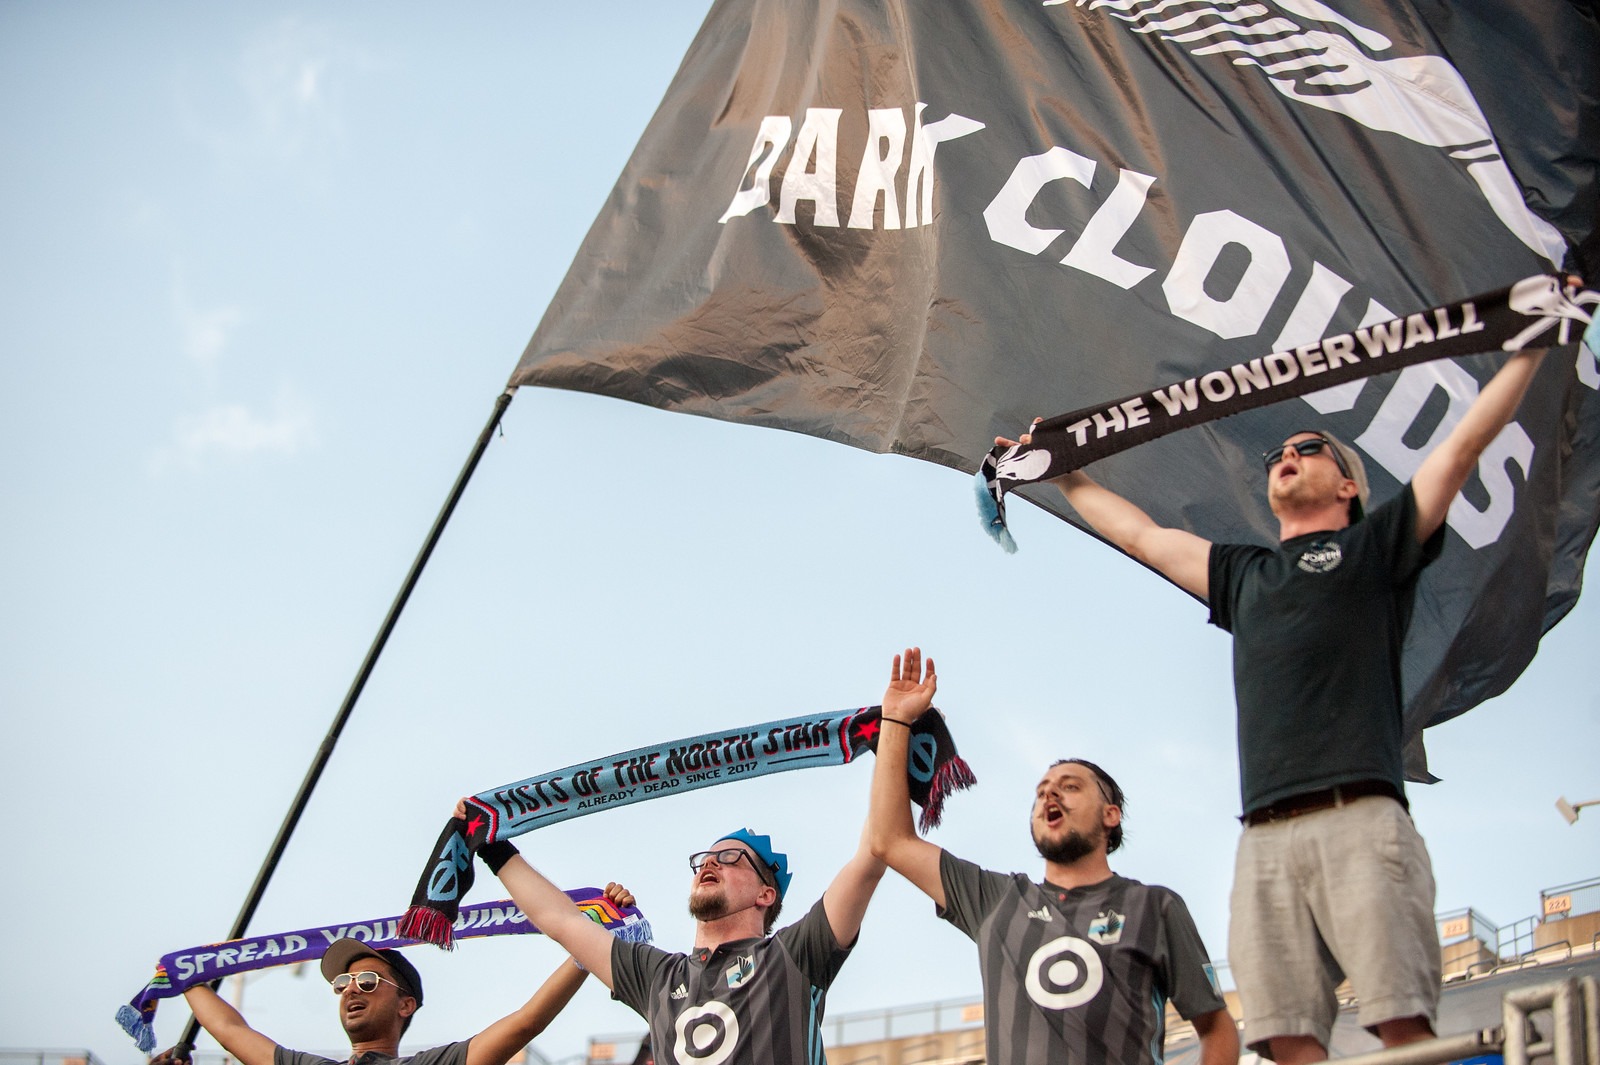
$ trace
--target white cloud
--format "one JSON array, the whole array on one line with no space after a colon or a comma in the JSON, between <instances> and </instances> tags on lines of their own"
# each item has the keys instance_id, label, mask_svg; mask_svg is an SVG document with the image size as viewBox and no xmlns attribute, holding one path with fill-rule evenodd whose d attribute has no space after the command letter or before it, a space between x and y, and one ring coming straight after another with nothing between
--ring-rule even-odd
<instances>
[{"instance_id":1,"label":"white cloud","mask_svg":"<svg viewBox=\"0 0 1600 1065\"><path fill-rule=\"evenodd\" d=\"M244 311L238 306L224 305L208 308L197 307L189 297L186 285L181 278L173 283L171 294L174 315L181 335L183 351L193 360L206 368L214 366L226 348L233 332L245 319Z\"/></svg>"},{"instance_id":2,"label":"white cloud","mask_svg":"<svg viewBox=\"0 0 1600 1065\"><path fill-rule=\"evenodd\" d=\"M325 61L314 62L302 61L296 86L296 94L299 101L303 104L309 104L316 100L319 78L322 69L325 65Z\"/></svg>"},{"instance_id":3,"label":"white cloud","mask_svg":"<svg viewBox=\"0 0 1600 1065\"><path fill-rule=\"evenodd\" d=\"M314 422L309 410L286 391L278 397L271 412L261 415L241 403L219 403L198 414L181 417L174 426L171 441L152 457L150 468L153 474L160 475L176 468L197 469L211 462L243 459L262 454L291 456L313 446L316 441Z\"/></svg>"},{"instance_id":4,"label":"white cloud","mask_svg":"<svg viewBox=\"0 0 1600 1065\"><path fill-rule=\"evenodd\" d=\"M326 73L332 61L330 43L325 31L288 18L257 37L246 49L240 61L239 78L252 108L255 148L269 154L298 155L311 140L337 132L337 123L324 87Z\"/></svg>"},{"instance_id":5,"label":"white cloud","mask_svg":"<svg viewBox=\"0 0 1600 1065\"><path fill-rule=\"evenodd\" d=\"M372 60L362 51L339 41L328 26L289 16L262 27L251 36L234 61L234 76L239 92L218 97L182 96L179 101L193 134L211 148L224 163L254 167L286 164L299 166L318 161L344 138L339 106L341 83L352 74L372 66Z\"/></svg>"}]
</instances>

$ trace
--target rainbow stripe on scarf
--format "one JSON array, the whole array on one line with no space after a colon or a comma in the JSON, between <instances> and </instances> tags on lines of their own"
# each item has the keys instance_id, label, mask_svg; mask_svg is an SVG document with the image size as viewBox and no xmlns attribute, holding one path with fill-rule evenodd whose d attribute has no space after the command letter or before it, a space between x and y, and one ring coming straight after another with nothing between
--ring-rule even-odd
<instances>
[{"instance_id":1,"label":"rainbow stripe on scarf","mask_svg":"<svg viewBox=\"0 0 1600 1065\"><path fill-rule=\"evenodd\" d=\"M156 1045L153 1022L159 1000L182 994L190 988L241 973L320 959L332 942L344 938L360 939L376 949L406 946L412 941L398 933L402 918L396 916L202 945L164 955L156 964L154 976L135 997L117 1010L116 1019L143 1052L149 1053ZM463 907L454 920L453 935L462 939L511 934L540 934L510 899ZM588 887L565 892L593 921L613 931L620 939L650 941L650 924L636 907L618 907L601 889Z\"/></svg>"}]
</instances>

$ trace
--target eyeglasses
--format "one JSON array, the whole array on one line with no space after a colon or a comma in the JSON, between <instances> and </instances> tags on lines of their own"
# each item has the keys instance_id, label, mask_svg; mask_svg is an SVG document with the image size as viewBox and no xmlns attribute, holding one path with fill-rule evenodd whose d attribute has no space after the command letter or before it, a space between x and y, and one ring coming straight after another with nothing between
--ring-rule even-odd
<instances>
[{"instance_id":1,"label":"eyeglasses","mask_svg":"<svg viewBox=\"0 0 1600 1065\"><path fill-rule=\"evenodd\" d=\"M1302 456L1313 456L1327 450L1335 462L1342 475L1348 479L1353 479L1338 449L1331 440L1323 436L1316 436L1290 444L1286 443L1263 453L1265 469L1269 472L1282 460L1285 447L1292 447Z\"/></svg>"},{"instance_id":2,"label":"eyeglasses","mask_svg":"<svg viewBox=\"0 0 1600 1065\"><path fill-rule=\"evenodd\" d=\"M763 869L763 863L756 862L748 852L740 848L726 848L721 850L696 852L688 858L692 871L698 873L708 861L713 859L721 866L732 866L742 859L749 863L765 885L776 886L769 869Z\"/></svg>"},{"instance_id":3,"label":"eyeglasses","mask_svg":"<svg viewBox=\"0 0 1600 1065\"><path fill-rule=\"evenodd\" d=\"M364 993L374 992L381 982L390 984L404 993L409 994L402 985L383 977L379 973L372 971L362 971L353 974L343 973L335 976L331 982L332 989L336 995L342 995L353 983L358 990Z\"/></svg>"}]
</instances>

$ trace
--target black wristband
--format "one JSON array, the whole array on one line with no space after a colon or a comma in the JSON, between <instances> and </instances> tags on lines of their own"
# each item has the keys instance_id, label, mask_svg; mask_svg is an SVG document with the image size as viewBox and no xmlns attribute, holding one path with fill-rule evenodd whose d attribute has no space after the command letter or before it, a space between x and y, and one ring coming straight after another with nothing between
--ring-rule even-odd
<instances>
[{"instance_id":1,"label":"black wristband","mask_svg":"<svg viewBox=\"0 0 1600 1065\"><path fill-rule=\"evenodd\" d=\"M881 715L881 721L901 725L909 729L913 727L913 722L906 721L889 717L886 715Z\"/></svg>"},{"instance_id":2,"label":"black wristband","mask_svg":"<svg viewBox=\"0 0 1600 1065\"><path fill-rule=\"evenodd\" d=\"M511 858L519 853L518 849L508 840L499 840L486 843L478 848L477 854L492 873L497 875L501 869Z\"/></svg>"}]
</instances>

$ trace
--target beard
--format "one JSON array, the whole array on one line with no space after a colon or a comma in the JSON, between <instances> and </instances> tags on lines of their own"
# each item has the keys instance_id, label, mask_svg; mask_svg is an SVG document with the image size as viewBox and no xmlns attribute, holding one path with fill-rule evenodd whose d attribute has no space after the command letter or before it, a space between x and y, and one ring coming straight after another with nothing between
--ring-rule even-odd
<instances>
[{"instance_id":1,"label":"beard","mask_svg":"<svg viewBox=\"0 0 1600 1065\"><path fill-rule=\"evenodd\" d=\"M1105 841L1101 835L1087 836L1073 828L1062 838L1053 841L1034 837L1034 842L1039 854L1048 862L1065 865L1069 865L1102 848Z\"/></svg>"},{"instance_id":2,"label":"beard","mask_svg":"<svg viewBox=\"0 0 1600 1065\"><path fill-rule=\"evenodd\" d=\"M699 921L712 921L725 916L729 913L726 893L713 886L705 890L695 889L691 893L687 907L692 918Z\"/></svg>"}]
</instances>

